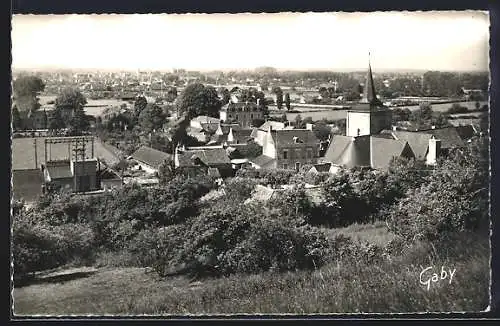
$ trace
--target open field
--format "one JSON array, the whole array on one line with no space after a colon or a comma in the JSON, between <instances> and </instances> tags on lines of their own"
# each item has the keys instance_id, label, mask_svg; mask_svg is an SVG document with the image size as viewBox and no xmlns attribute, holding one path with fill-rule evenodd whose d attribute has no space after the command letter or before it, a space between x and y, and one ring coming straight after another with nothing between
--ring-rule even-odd
<instances>
[{"instance_id":1,"label":"open field","mask_svg":"<svg viewBox=\"0 0 500 326\"><path fill-rule=\"evenodd\" d=\"M285 113L289 121L294 121L297 115L301 115L302 119L310 117L315 121L324 119L331 120L345 119L347 115L347 110L339 110L319 109L315 107L307 107L303 106L295 108L292 103L292 110L301 111L300 113L287 113L286 109L281 111L275 110L271 110L271 115L280 116ZM445 104L436 104L432 105L433 111L438 112L444 112L451 108L452 104L450 102ZM475 104L474 100L469 102L458 102L462 106L466 106L470 110L475 109ZM413 111L419 108L418 104L411 106L403 106L398 108L404 109L407 108ZM480 102L481 106L489 103L487 102ZM472 115L469 113L465 115Z\"/></svg>"},{"instance_id":2,"label":"open field","mask_svg":"<svg viewBox=\"0 0 500 326\"><path fill-rule=\"evenodd\" d=\"M120 106L123 104L127 104L128 106L132 105L126 101L123 101L119 99L96 99L98 100L87 99L87 104L85 108L86 113L93 116L97 116L101 114L103 110L107 107L116 106ZM54 101L56 98L56 96L46 95L42 95L40 98L40 105L47 105L49 101Z\"/></svg>"}]
</instances>

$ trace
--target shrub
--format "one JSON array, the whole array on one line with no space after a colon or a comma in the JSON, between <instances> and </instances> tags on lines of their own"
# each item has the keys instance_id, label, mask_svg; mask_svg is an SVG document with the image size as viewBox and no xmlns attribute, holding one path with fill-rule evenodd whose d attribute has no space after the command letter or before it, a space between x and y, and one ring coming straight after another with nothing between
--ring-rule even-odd
<instances>
[{"instance_id":1,"label":"shrub","mask_svg":"<svg viewBox=\"0 0 500 326\"><path fill-rule=\"evenodd\" d=\"M241 177L237 177L226 180L224 184L225 194L225 198L230 201L241 202L249 198L254 190L257 183L256 179L253 179Z\"/></svg>"},{"instance_id":2,"label":"shrub","mask_svg":"<svg viewBox=\"0 0 500 326\"><path fill-rule=\"evenodd\" d=\"M27 274L46 269L58 267L77 259L88 261L93 258L94 248L94 238L92 230L87 225L73 224L69 224L61 226L50 226L39 223L35 224L20 220L16 220L13 225L13 249L14 271L17 277L22 277Z\"/></svg>"},{"instance_id":3,"label":"shrub","mask_svg":"<svg viewBox=\"0 0 500 326\"><path fill-rule=\"evenodd\" d=\"M252 206L241 206L236 208L232 207L209 208L203 211L199 216L191 218L185 225L166 229L172 236L168 240L156 238L150 242L140 240L144 247L155 248L148 255L156 260L154 266L159 275L165 276L173 271L182 272L195 277L228 275L234 273L257 273L263 271L283 271L319 267L332 257L330 242L322 232L309 226L301 227L292 226L286 221L281 220L278 216Z\"/></svg>"}]
</instances>

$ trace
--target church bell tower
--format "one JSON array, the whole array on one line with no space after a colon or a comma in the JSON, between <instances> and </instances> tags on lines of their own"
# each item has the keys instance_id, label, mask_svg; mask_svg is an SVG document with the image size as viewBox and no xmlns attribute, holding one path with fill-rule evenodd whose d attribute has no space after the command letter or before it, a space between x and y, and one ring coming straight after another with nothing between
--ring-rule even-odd
<instances>
[{"instance_id":1,"label":"church bell tower","mask_svg":"<svg viewBox=\"0 0 500 326\"><path fill-rule=\"evenodd\" d=\"M363 97L358 103L353 105L347 112L346 131L346 135L354 137L366 135L378 134L382 130L391 128L392 120L391 112L377 97L372 74L370 59L368 65L368 69L365 83L363 91Z\"/></svg>"}]
</instances>

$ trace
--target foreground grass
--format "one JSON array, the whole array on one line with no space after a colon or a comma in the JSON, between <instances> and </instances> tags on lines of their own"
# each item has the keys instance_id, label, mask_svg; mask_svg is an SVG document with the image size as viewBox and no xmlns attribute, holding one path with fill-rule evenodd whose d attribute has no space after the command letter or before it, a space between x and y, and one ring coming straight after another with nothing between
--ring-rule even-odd
<instances>
[{"instance_id":1,"label":"foreground grass","mask_svg":"<svg viewBox=\"0 0 500 326\"><path fill-rule=\"evenodd\" d=\"M87 277L60 283L28 285L14 290L14 310L16 315L53 314L73 315L92 314L96 315L117 314L169 314L290 313L294 314L317 313L460 311L481 311L487 307L489 300L489 238L477 237L464 241L456 240L455 246L450 246L446 249L417 246L406 254L391 261L386 260L372 263L356 262L333 263L315 271L304 271L281 274L238 275L192 283L185 276L158 279L153 273L146 273L144 268L104 268ZM447 280L432 284L429 291L419 282L420 271L431 265L437 274L442 267L456 269L456 273L451 284Z\"/></svg>"},{"instance_id":2,"label":"foreground grass","mask_svg":"<svg viewBox=\"0 0 500 326\"><path fill-rule=\"evenodd\" d=\"M342 228L324 229L329 235L333 237L340 234L349 237L354 240L361 242L368 242L383 247L391 240L396 236L388 231L385 222L381 221L378 221L374 223L361 224L355 223L346 227Z\"/></svg>"}]
</instances>

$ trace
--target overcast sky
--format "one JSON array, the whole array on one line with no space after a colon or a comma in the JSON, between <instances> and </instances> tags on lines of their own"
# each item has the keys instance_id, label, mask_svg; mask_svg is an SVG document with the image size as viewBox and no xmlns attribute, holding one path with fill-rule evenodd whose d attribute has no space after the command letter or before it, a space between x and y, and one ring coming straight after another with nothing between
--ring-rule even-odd
<instances>
[{"instance_id":1,"label":"overcast sky","mask_svg":"<svg viewBox=\"0 0 500 326\"><path fill-rule=\"evenodd\" d=\"M14 15L12 22L12 60L14 68L38 68L161 69L179 68L203 70L253 68L261 66L270 66L281 69L366 69L369 50L374 70L398 69L453 70L488 70L489 17L487 12L464 11L460 12L315 13L249 14L132 15Z\"/></svg>"}]
</instances>

